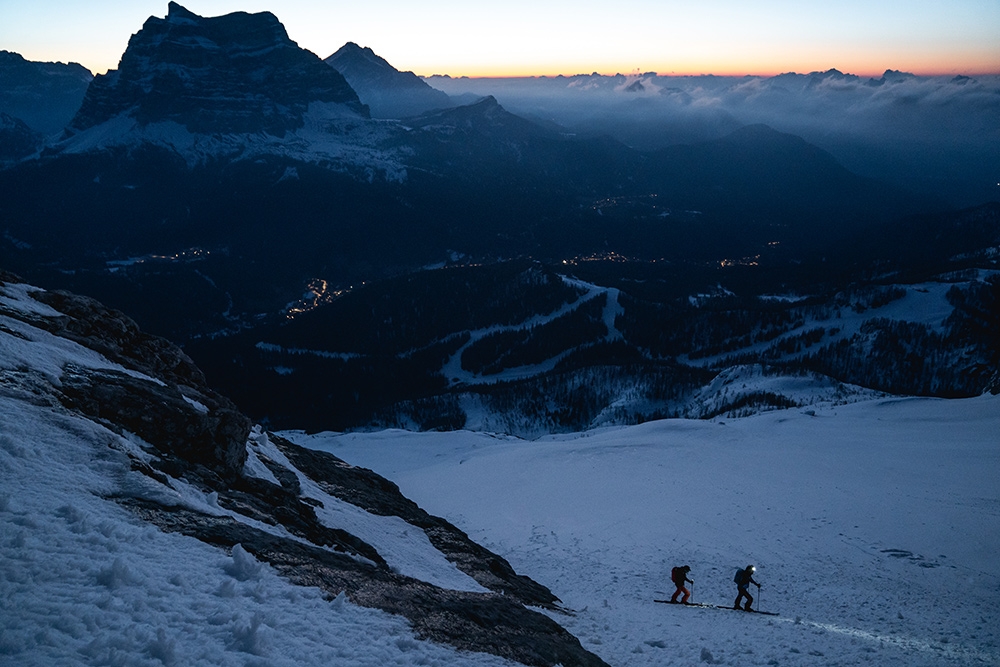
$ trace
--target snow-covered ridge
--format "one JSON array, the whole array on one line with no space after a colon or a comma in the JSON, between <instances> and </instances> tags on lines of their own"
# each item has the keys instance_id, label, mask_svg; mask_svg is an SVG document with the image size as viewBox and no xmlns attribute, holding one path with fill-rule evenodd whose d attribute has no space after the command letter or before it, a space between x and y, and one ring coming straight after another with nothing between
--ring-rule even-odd
<instances>
[{"instance_id":1,"label":"snow-covered ridge","mask_svg":"<svg viewBox=\"0 0 1000 667\"><path fill-rule=\"evenodd\" d=\"M462 572L428 541L427 535L399 517L374 515L329 494L313 481L306 472L300 470L268 439L267 434L257 427L248 441L248 447L258 462L262 459L285 468L296 476L304 495L316 502L319 519L327 526L346 530L375 547L393 570L443 588L484 593L488 590Z\"/></svg>"}]
</instances>

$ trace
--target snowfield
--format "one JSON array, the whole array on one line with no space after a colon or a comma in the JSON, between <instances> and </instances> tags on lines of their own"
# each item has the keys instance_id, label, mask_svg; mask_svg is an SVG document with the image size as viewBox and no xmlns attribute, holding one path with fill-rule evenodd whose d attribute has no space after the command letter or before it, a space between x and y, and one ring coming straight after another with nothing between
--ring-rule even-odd
<instances>
[{"instance_id":1,"label":"snowfield","mask_svg":"<svg viewBox=\"0 0 1000 667\"><path fill-rule=\"evenodd\" d=\"M1000 453L1000 396L961 400L879 398L857 404L778 411L735 420L671 420L528 441L473 432L421 433L282 434L303 445L323 450L388 477L427 511L447 518L523 573L550 587L576 615L556 618L591 650L615 666L718 664L743 665L1000 665ZM652 602L673 593L668 574L673 565L690 564L696 601L730 606L735 598L734 571L753 562L762 588L757 607L780 613L775 617L724 610L669 606Z\"/></svg>"}]
</instances>

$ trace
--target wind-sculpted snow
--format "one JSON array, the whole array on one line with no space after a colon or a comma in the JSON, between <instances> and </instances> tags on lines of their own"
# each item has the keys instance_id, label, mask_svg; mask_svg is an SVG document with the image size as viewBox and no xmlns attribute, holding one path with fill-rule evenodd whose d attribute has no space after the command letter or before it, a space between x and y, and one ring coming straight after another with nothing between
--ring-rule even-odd
<instances>
[{"instance_id":1,"label":"wind-sculpted snow","mask_svg":"<svg viewBox=\"0 0 1000 667\"><path fill-rule=\"evenodd\" d=\"M604 665L552 619L526 606L559 611L558 600L547 588L514 572L506 561L472 542L454 526L421 510L381 476L267 435L206 386L200 372L178 348L141 332L130 320L90 299L31 287L0 273L0 580L1 662L22 665L89 663L235 665L254 658L276 665L345 664Z\"/></svg>"}]
</instances>

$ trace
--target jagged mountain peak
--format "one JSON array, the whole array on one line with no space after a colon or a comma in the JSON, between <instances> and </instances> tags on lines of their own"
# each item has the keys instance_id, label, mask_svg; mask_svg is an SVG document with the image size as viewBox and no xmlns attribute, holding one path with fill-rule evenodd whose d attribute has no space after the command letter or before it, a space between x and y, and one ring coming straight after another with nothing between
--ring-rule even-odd
<instances>
[{"instance_id":1,"label":"jagged mountain peak","mask_svg":"<svg viewBox=\"0 0 1000 667\"><path fill-rule=\"evenodd\" d=\"M350 41L345 44L326 60L349 56L354 57L361 57L376 65L392 67L383 57L377 55L371 47L363 47L354 42Z\"/></svg>"},{"instance_id":2,"label":"jagged mountain peak","mask_svg":"<svg viewBox=\"0 0 1000 667\"><path fill-rule=\"evenodd\" d=\"M369 47L363 47L354 42L348 42L324 61L341 73L358 93L362 101L369 105L373 116L381 118L399 118L417 115L429 110L455 106L448 95L432 87L411 71L399 71Z\"/></svg>"},{"instance_id":3,"label":"jagged mountain peak","mask_svg":"<svg viewBox=\"0 0 1000 667\"><path fill-rule=\"evenodd\" d=\"M192 132L209 133L265 132L279 136L303 124L303 115L312 103L336 103L361 116L369 115L352 88L341 75L292 41L274 14L237 12L207 19L171 1L165 18L150 17L139 32L133 35L117 69L96 77L70 127L73 131L84 130L119 116L130 116L142 124L164 121L179 122Z\"/></svg>"},{"instance_id":4,"label":"jagged mountain peak","mask_svg":"<svg viewBox=\"0 0 1000 667\"><path fill-rule=\"evenodd\" d=\"M195 22L199 17L181 5L171 0L168 4L168 12L166 18L167 21L171 21L176 23L185 22Z\"/></svg>"},{"instance_id":5,"label":"jagged mountain peak","mask_svg":"<svg viewBox=\"0 0 1000 667\"><path fill-rule=\"evenodd\" d=\"M0 80L4 88L21 83L27 78L37 73L41 73L74 79L88 84L93 77L92 73L79 63L43 62L29 61L18 53L4 50L0 50Z\"/></svg>"}]
</instances>

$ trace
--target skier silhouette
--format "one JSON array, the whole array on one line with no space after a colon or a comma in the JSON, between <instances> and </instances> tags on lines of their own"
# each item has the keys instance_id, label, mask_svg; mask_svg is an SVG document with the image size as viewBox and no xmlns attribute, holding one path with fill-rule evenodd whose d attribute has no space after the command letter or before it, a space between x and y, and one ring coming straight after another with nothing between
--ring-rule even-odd
<instances>
[{"instance_id":1,"label":"skier silhouette","mask_svg":"<svg viewBox=\"0 0 1000 667\"><path fill-rule=\"evenodd\" d=\"M760 590L760 584L753 579L753 575L755 568L752 564L743 569L737 571L734 580L738 587L738 595L734 604L734 609L740 609L740 602L745 596L746 602L742 609L748 611L752 611L751 607L754 599L749 592L747 587L751 584L755 584Z\"/></svg>"},{"instance_id":2,"label":"skier silhouette","mask_svg":"<svg viewBox=\"0 0 1000 667\"><path fill-rule=\"evenodd\" d=\"M671 579L676 586L676 590L669 601L676 604L678 596L682 594L681 604L687 604L691 593L684 585L686 583L694 583L693 580L688 579L687 575L691 570L690 566L683 566L672 568L671 575Z\"/></svg>"}]
</instances>

